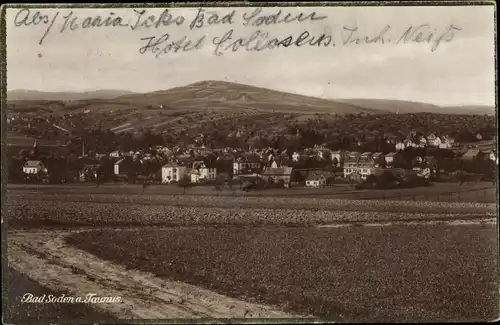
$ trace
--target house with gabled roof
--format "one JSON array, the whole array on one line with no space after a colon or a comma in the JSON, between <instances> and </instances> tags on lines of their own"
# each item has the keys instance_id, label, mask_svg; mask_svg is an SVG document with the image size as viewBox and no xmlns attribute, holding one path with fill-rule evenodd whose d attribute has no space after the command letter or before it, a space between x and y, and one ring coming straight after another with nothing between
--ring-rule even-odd
<instances>
[{"instance_id":1,"label":"house with gabled roof","mask_svg":"<svg viewBox=\"0 0 500 325\"><path fill-rule=\"evenodd\" d=\"M374 174L375 172L375 162L373 158L372 157L368 157L362 156L358 161L358 165L357 167L361 176L362 179L366 179L369 176Z\"/></svg>"},{"instance_id":2,"label":"house with gabled roof","mask_svg":"<svg viewBox=\"0 0 500 325\"><path fill-rule=\"evenodd\" d=\"M361 155L361 157L371 157L372 155L372 153L370 152L363 152Z\"/></svg>"},{"instance_id":3,"label":"house with gabled roof","mask_svg":"<svg viewBox=\"0 0 500 325\"><path fill-rule=\"evenodd\" d=\"M23 172L26 174L37 174L43 171L46 171L46 169L43 163L39 160L27 160L23 167Z\"/></svg>"},{"instance_id":4,"label":"house with gabled roof","mask_svg":"<svg viewBox=\"0 0 500 325\"><path fill-rule=\"evenodd\" d=\"M191 182L194 183L198 183L202 181L211 181L216 179L217 175L217 171L215 167L208 166L202 161L195 161L191 170L190 174Z\"/></svg>"},{"instance_id":5,"label":"house with gabled roof","mask_svg":"<svg viewBox=\"0 0 500 325\"><path fill-rule=\"evenodd\" d=\"M293 169L292 167L281 167L275 168L269 167L271 168L266 168L262 174L262 178L271 181L275 182L275 183L281 180L284 182L284 186L286 187L290 187Z\"/></svg>"},{"instance_id":6,"label":"house with gabled roof","mask_svg":"<svg viewBox=\"0 0 500 325\"><path fill-rule=\"evenodd\" d=\"M395 158L397 155L397 153L395 152L390 152L384 156L385 162L386 169L387 168L392 168L393 164L394 164Z\"/></svg>"},{"instance_id":7,"label":"house with gabled roof","mask_svg":"<svg viewBox=\"0 0 500 325\"><path fill-rule=\"evenodd\" d=\"M233 162L233 175L236 175L247 172L260 172L262 167L262 163L261 158L259 155L255 154L249 154L251 155L247 155L235 158Z\"/></svg>"},{"instance_id":8,"label":"house with gabled roof","mask_svg":"<svg viewBox=\"0 0 500 325\"><path fill-rule=\"evenodd\" d=\"M338 166L342 166L341 165L343 161L343 155L341 151L340 150L336 150L331 152L331 156L332 162L336 160L338 164Z\"/></svg>"},{"instance_id":9,"label":"house with gabled roof","mask_svg":"<svg viewBox=\"0 0 500 325\"><path fill-rule=\"evenodd\" d=\"M185 174L186 176L187 170L187 166L182 166L176 163L170 163L163 165L161 169L161 175L162 183L165 184L169 184L172 182L179 182Z\"/></svg>"},{"instance_id":10,"label":"house with gabled roof","mask_svg":"<svg viewBox=\"0 0 500 325\"><path fill-rule=\"evenodd\" d=\"M308 187L312 187L317 188L325 186L327 181L326 177L323 172L317 171L311 171L306 178L305 186Z\"/></svg>"},{"instance_id":11,"label":"house with gabled roof","mask_svg":"<svg viewBox=\"0 0 500 325\"><path fill-rule=\"evenodd\" d=\"M449 149L453 147L454 143L454 139L446 135L445 135L441 137L441 143L439 146L439 148L445 149Z\"/></svg>"}]
</instances>

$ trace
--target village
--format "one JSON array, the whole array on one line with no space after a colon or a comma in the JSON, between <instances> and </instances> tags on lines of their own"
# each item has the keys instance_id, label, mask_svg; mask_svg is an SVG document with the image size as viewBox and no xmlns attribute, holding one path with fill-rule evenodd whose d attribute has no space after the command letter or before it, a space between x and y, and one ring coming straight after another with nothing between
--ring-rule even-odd
<instances>
[{"instance_id":1,"label":"village","mask_svg":"<svg viewBox=\"0 0 500 325\"><path fill-rule=\"evenodd\" d=\"M448 178L460 172L478 176L477 181L493 176L493 168L499 163L495 149L478 149L476 145L465 145L457 143L450 137L431 134L426 137L418 136L411 131L407 138L393 144L395 150L388 152L364 152L337 150L331 150L319 145L299 151L290 152L271 148L247 150L231 148L212 149L197 145L190 145L185 148L159 145L145 149L125 152L117 150L107 153L99 153L87 150L83 144L81 155L73 163L67 159L41 154L36 141L30 153L22 158L22 182L55 183L84 182L111 182L191 185L229 185L246 182L246 189L277 187L290 188L300 186L313 188L326 187L336 183L362 184L389 174L392 182L404 179L413 179L416 186ZM481 136L477 134L478 142Z\"/></svg>"}]
</instances>

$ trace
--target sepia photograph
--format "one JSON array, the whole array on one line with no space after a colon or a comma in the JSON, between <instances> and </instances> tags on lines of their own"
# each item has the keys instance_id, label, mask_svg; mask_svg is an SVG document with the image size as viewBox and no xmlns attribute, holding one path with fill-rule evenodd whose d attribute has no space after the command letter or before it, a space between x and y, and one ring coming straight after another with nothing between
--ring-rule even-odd
<instances>
[{"instance_id":1,"label":"sepia photograph","mask_svg":"<svg viewBox=\"0 0 500 325\"><path fill-rule=\"evenodd\" d=\"M8 324L256 323L342 323L491 322L500 318L498 202L498 145L496 67L496 15L494 2L388 2L381 4L357 2L331 3L295 3L55 4L7 4L2 6L2 322Z\"/></svg>"}]
</instances>

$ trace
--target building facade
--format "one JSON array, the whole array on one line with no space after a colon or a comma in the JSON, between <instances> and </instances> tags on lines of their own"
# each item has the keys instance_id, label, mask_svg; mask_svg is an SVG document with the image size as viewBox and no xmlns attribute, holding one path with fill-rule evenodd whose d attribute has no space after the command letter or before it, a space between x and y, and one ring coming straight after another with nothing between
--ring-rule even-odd
<instances>
[{"instance_id":1,"label":"building facade","mask_svg":"<svg viewBox=\"0 0 500 325\"><path fill-rule=\"evenodd\" d=\"M161 182L164 184L169 184L172 182L179 182L181 178L185 175L186 175L187 170L187 166L180 166L176 164L167 164L163 166L162 165L161 174Z\"/></svg>"}]
</instances>

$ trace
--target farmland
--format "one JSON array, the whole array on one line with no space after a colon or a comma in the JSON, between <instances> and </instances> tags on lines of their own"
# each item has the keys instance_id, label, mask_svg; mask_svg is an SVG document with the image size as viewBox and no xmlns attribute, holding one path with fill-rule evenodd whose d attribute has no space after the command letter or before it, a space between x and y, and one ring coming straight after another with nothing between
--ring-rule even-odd
<instances>
[{"instance_id":1,"label":"farmland","mask_svg":"<svg viewBox=\"0 0 500 325\"><path fill-rule=\"evenodd\" d=\"M435 226L408 226L332 228L236 227L209 228L146 229L126 231L102 230L76 234L68 238L68 242L103 259L113 261L129 268L150 272L159 277L190 283L233 297L280 306L284 309L326 318L336 321L475 321L492 319L498 315L498 292L496 262L497 245L494 225L458 226L439 225Z\"/></svg>"},{"instance_id":2,"label":"farmland","mask_svg":"<svg viewBox=\"0 0 500 325\"><path fill-rule=\"evenodd\" d=\"M294 187L290 189L273 189L251 192L240 192L237 185L232 189L227 188L217 192L213 186L198 186L189 189L187 193L192 196L226 196L249 197L318 197L327 199L372 200L430 201L435 202L463 202L496 203L496 189L492 183L484 182L472 182L461 185L457 183L437 183L430 187L423 187L400 189L374 190L355 190L346 184L339 184L326 188L314 188ZM49 194L112 194L135 195L140 194L142 190L141 185L115 184L103 184L98 187L94 184L58 185L43 185L9 184L8 189L12 194L22 193L35 198L42 190L44 195ZM160 186L149 186L143 194L154 195L178 195L183 194L183 189L177 186L158 185Z\"/></svg>"},{"instance_id":3,"label":"farmland","mask_svg":"<svg viewBox=\"0 0 500 325\"><path fill-rule=\"evenodd\" d=\"M141 194L141 187L128 185L80 186L49 186L9 185L6 198L9 233L9 261L48 288L72 292L93 289L113 292L129 298L126 306L103 306L116 317L163 317L167 314L188 316L180 304L186 299L195 311L208 309L202 315L262 315L269 312L258 306L273 306L276 315L287 314L312 315L337 321L415 321L490 320L497 314L496 259L498 251L495 226L496 204L475 202L349 199L346 193L313 197L282 195L277 192L276 196L215 194L213 189L191 188L186 195L177 195L178 187L153 186ZM168 303L174 297L170 291L151 285L159 282L182 293L185 299L178 303ZM219 303L205 308L204 299L216 299ZM482 189L485 184L477 183L466 188L470 191ZM441 190L444 194L455 185L446 184ZM140 297L150 296L149 289L155 296L146 301ZM227 307L251 303L251 307ZM202 299L192 294L199 291ZM297 189L299 194L309 189Z\"/></svg>"},{"instance_id":4,"label":"farmland","mask_svg":"<svg viewBox=\"0 0 500 325\"><path fill-rule=\"evenodd\" d=\"M391 221L473 219L492 217L496 214L496 205L489 203L396 201L378 201L323 198L277 197L238 197L181 195L117 194L86 193L80 187L80 193L48 192L41 195L28 189L22 190L10 190L7 197L9 216L8 222L12 226L39 226L43 225L90 226L170 225L231 224L276 225L280 224L297 225L312 225L317 224Z\"/></svg>"}]
</instances>

